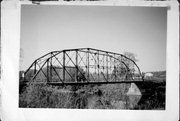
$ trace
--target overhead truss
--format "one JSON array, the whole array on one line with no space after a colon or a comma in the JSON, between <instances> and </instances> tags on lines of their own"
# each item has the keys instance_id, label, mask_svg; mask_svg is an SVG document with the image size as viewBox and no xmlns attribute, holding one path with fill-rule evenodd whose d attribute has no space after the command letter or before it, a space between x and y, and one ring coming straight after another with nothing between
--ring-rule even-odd
<instances>
[{"instance_id":1,"label":"overhead truss","mask_svg":"<svg viewBox=\"0 0 180 121\"><path fill-rule=\"evenodd\" d=\"M143 81L142 75L140 70L136 63L131 59L121 54L96 49L88 48L81 48L77 49L70 49L59 51L54 51L50 52L35 60L31 65L25 72L25 80L31 82L38 83L47 82L45 83L58 84L72 84L105 83L115 83L125 81Z\"/></svg>"}]
</instances>

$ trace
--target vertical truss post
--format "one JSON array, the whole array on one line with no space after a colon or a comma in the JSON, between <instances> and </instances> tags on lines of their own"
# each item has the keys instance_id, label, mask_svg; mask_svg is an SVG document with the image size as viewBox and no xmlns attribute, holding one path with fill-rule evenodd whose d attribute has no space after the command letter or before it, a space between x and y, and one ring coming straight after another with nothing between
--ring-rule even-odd
<instances>
[{"instance_id":1,"label":"vertical truss post","mask_svg":"<svg viewBox=\"0 0 180 121\"><path fill-rule=\"evenodd\" d=\"M99 76L99 68L100 70L99 65L99 50L97 55L98 61L97 59L98 63L98 82L100 77Z\"/></svg>"},{"instance_id":2,"label":"vertical truss post","mask_svg":"<svg viewBox=\"0 0 180 121\"><path fill-rule=\"evenodd\" d=\"M49 60L48 58L46 62L47 64L47 82L49 82Z\"/></svg>"},{"instance_id":3,"label":"vertical truss post","mask_svg":"<svg viewBox=\"0 0 180 121\"><path fill-rule=\"evenodd\" d=\"M65 82L65 51L63 49L63 82Z\"/></svg>"},{"instance_id":4,"label":"vertical truss post","mask_svg":"<svg viewBox=\"0 0 180 121\"><path fill-rule=\"evenodd\" d=\"M110 70L109 75L110 75L109 78L111 81L112 77L112 59L113 58L109 57L109 62L110 60L109 65L110 63L109 70Z\"/></svg>"},{"instance_id":5,"label":"vertical truss post","mask_svg":"<svg viewBox=\"0 0 180 121\"><path fill-rule=\"evenodd\" d=\"M89 49L88 47L87 59L87 63L88 75L88 82L89 80L89 61L90 63L89 58Z\"/></svg>"},{"instance_id":6,"label":"vertical truss post","mask_svg":"<svg viewBox=\"0 0 180 121\"><path fill-rule=\"evenodd\" d=\"M78 50L76 50L76 69L75 80L77 83L78 79Z\"/></svg>"},{"instance_id":7,"label":"vertical truss post","mask_svg":"<svg viewBox=\"0 0 180 121\"><path fill-rule=\"evenodd\" d=\"M94 53L95 57L94 58L94 63L95 73L96 75L96 64L97 66L96 61L96 53Z\"/></svg>"},{"instance_id":8,"label":"vertical truss post","mask_svg":"<svg viewBox=\"0 0 180 121\"><path fill-rule=\"evenodd\" d=\"M36 73L36 67L37 59L34 64L34 76Z\"/></svg>"},{"instance_id":9,"label":"vertical truss post","mask_svg":"<svg viewBox=\"0 0 180 121\"><path fill-rule=\"evenodd\" d=\"M53 77L52 72L52 55L53 55L51 51L51 53L50 56L51 54L50 61L50 81L52 81L52 75Z\"/></svg>"},{"instance_id":10,"label":"vertical truss post","mask_svg":"<svg viewBox=\"0 0 180 121\"><path fill-rule=\"evenodd\" d=\"M103 64L102 68L103 66L103 73L102 74L104 78L104 67L105 69L104 59L105 57L103 53L103 59L102 57L103 61L102 59L103 63L102 66Z\"/></svg>"},{"instance_id":11,"label":"vertical truss post","mask_svg":"<svg viewBox=\"0 0 180 121\"><path fill-rule=\"evenodd\" d=\"M107 75L107 82L109 78L108 75L109 77L108 72L108 51L106 54L106 63Z\"/></svg>"},{"instance_id":12,"label":"vertical truss post","mask_svg":"<svg viewBox=\"0 0 180 121\"><path fill-rule=\"evenodd\" d=\"M116 66L115 53L114 56L114 70L115 80L116 82L117 78L116 71L117 71Z\"/></svg>"}]
</instances>

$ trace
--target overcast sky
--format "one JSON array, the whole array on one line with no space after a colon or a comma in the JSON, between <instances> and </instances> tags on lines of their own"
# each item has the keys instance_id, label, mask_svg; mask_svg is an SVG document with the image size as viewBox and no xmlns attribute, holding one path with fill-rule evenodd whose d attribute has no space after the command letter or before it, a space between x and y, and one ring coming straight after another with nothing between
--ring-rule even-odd
<instances>
[{"instance_id":1,"label":"overcast sky","mask_svg":"<svg viewBox=\"0 0 180 121\"><path fill-rule=\"evenodd\" d=\"M89 47L118 53L122 53L125 51L132 52L136 54L139 61L137 63L140 68L142 72L153 71L166 70L166 23L167 17L166 8L158 7L117 7L110 6L112 7L103 6L105 7L89 6L47 6L22 5L21 22L21 47L23 51L23 59L21 63L21 69L26 70L31 64L35 59L51 51L55 50L59 50L75 48L85 48Z\"/></svg>"}]
</instances>

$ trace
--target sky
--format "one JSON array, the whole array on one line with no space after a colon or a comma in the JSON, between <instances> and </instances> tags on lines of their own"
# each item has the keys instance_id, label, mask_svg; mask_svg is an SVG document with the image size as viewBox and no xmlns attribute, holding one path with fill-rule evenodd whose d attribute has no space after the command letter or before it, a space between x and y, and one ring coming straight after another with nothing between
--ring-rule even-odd
<instances>
[{"instance_id":1,"label":"sky","mask_svg":"<svg viewBox=\"0 0 180 121\"><path fill-rule=\"evenodd\" d=\"M51 6L47 5L40 6L36 5L23 5L21 13L21 42L22 56L20 66L21 70L26 70L31 64L34 60L43 55L51 51L58 50L80 48L89 48L87 47L103 50L110 51L122 54L124 52L130 52L136 54L138 59L137 64L143 72L158 71L166 70L166 50L167 12L166 8L160 7L135 7L113 6L75 6L55 5Z\"/></svg>"}]
</instances>

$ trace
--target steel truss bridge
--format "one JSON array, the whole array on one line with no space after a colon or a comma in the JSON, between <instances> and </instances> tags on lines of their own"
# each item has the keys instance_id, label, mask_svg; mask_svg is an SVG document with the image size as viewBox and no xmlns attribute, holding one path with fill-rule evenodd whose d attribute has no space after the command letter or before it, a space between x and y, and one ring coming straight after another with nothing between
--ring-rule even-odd
<instances>
[{"instance_id":1,"label":"steel truss bridge","mask_svg":"<svg viewBox=\"0 0 180 121\"><path fill-rule=\"evenodd\" d=\"M143 78L140 69L136 63L131 59L121 54L90 48L80 48L78 49L68 49L60 51L53 51L46 54L40 57L34 61L26 71L25 70L24 77L25 81L33 83L45 83L53 85L69 85L92 84L110 84L123 83L142 82Z\"/></svg>"}]
</instances>

